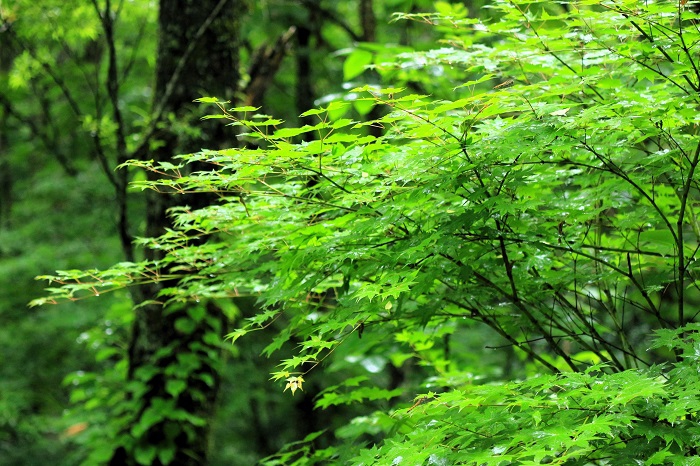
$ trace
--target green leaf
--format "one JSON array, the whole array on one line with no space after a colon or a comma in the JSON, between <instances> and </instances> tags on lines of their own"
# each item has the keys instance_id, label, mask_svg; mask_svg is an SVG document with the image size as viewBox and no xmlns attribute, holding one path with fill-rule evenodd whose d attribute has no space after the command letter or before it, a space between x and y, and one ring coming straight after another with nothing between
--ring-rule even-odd
<instances>
[{"instance_id":1,"label":"green leaf","mask_svg":"<svg viewBox=\"0 0 700 466\"><path fill-rule=\"evenodd\" d=\"M372 63L373 58L373 54L369 51L359 48L354 50L351 54L347 56L343 65L343 72L344 80L348 81L362 74L367 66Z\"/></svg>"},{"instance_id":2,"label":"green leaf","mask_svg":"<svg viewBox=\"0 0 700 466\"><path fill-rule=\"evenodd\" d=\"M178 379L170 379L166 381L166 386L165 388L167 393L176 398L183 392L187 389L187 385L186 381Z\"/></svg>"},{"instance_id":3,"label":"green leaf","mask_svg":"<svg viewBox=\"0 0 700 466\"><path fill-rule=\"evenodd\" d=\"M158 454L158 448L154 445L137 445L134 451L134 458L138 464L145 465L151 465L157 456Z\"/></svg>"},{"instance_id":4,"label":"green leaf","mask_svg":"<svg viewBox=\"0 0 700 466\"><path fill-rule=\"evenodd\" d=\"M181 317L176 320L174 325L177 330L183 334L187 335L191 334L195 331L196 327L196 322L191 319L192 318L186 317Z\"/></svg>"}]
</instances>

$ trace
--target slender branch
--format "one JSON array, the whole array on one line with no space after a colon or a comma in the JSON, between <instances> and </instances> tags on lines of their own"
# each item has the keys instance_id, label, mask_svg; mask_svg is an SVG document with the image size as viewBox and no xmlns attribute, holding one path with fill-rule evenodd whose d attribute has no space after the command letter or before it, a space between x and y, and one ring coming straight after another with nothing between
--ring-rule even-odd
<instances>
[{"instance_id":1,"label":"slender branch","mask_svg":"<svg viewBox=\"0 0 700 466\"><path fill-rule=\"evenodd\" d=\"M517 4L511 0L508 0L514 8L515 7L523 18L528 24L533 33L540 43L544 51L553 57L563 66L576 76L580 78L580 73L576 72L576 70L565 61L547 45L538 32L536 28L532 26L527 17L527 16ZM588 83L585 85L603 101L603 97L592 84Z\"/></svg>"},{"instance_id":2,"label":"slender branch","mask_svg":"<svg viewBox=\"0 0 700 466\"><path fill-rule=\"evenodd\" d=\"M503 289L495 283L474 270L473 274L478 280L501 295L509 300L517 309L523 313L540 334L546 337L552 350L562 358L572 370L577 371L578 367L556 342L553 339L551 335L542 326L541 322L532 314L523 301L519 298L514 280L510 280L511 288L510 293ZM452 257L445 253L440 253L441 256L457 265L465 266L460 260ZM507 250L503 261L512 266L507 256ZM550 318L550 325L553 323ZM503 254L503 246L501 251Z\"/></svg>"},{"instance_id":3,"label":"slender branch","mask_svg":"<svg viewBox=\"0 0 700 466\"><path fill-rule=\"evenodd\" d=\"M46 62L40 59L32 49L21 39L12 34L11 39L13 40L38 63L57 86L68 103L74 115L80 119L83 117L83 113L63 78L57 74L51 66Z\"/></svg>"},{"instance_id":4,"label":"slender branch","mask_svg":"<svg viewBox=\"0 0 700 466\"><path fill-rule=\"evenodd\" d=\"M307 167L303 166L301 168L309 171L322 178L326 180L338 189L346 193L347 194L353 194L352 192L342 186L341 186L332 179L329 177L324 173L318 170L311 167Z\"/></svg>"},{"instance_id":5,"label":"slender branch","mask_svg":"<svg viewBox=\"0 0 700 466\"><path fill-rule=\"evenodd\" d=\"M302 0L302 2L307 8L311 8L318 13L324 18L335 24L345 31L351 37L353 41L358 42L362 41L362 37L354 31L352 29L347 23L334 12L322 7L317 1Z\"/></svg>"},{"instance_id":6,"label":"slender branch","mask_svg":"<svg viewBox=\"0 0 700 466\"><path fill-rule=\"evenodd\" d=\"M684 293L685 289L684 284L687 269L689 264L686 264L684 246L684 225L685 215L688 204L688 199L690 192L690 186L694 177L694 173L700 160L700 142L698 142L682 191L680 209L677 222L677 231L678 265L678 274L676 288L678 295L678 325L681 327L685 325L684 310Z\"/></svg>"},{"instance_id":7,"label":"slender branch","mask_svg":"<svg viewBox=\"0 0 700 466\"><path fill-rule=\"evenodd\" d=\"M119 85L117 56L114 33L114 24L111 9L111 0L106 0L105 10L101 13L96 0L91 0L95 10L101 20L108 49L108 69L107 84L108 95L112 105L113 117L117 126L116 132L117 156L117 164L123 164L126 160L126 145L125 126L119 103Z\"/></svg>"},{"instance_id":8,"label":"slender branch","mask_svg":"<svg viewBox=\"0 0 700 466\"><path fill-rule=\"evenodd\" d=\"M5 110L6 114L12 117L20 123L28 128L33 136L39 139L48 153L54 154L57 160L66 173L71 176L75 176L77 171L69 159L63 152L56 141L51 138L43 131L41 131L32 118L27 117L19 113L12 105L12 104L4 95L0 94L0 106Z\"/></svg>"},{"instance_id":9,"label":"slender branch","mask_svg":"<svg viewBox=\"0 0 700 466\"><path fill-rule=\"evenodd\" d=\"M690 94L690 92L679 83L677 82L668 75L664 74L661 70L654 67L641 60L640 60L633 56L629 55L625 55L619 52L619 50L612 48L605 44L602 40L598 39L599 42L606 50L623 58L631 61L647 69L660 76L661 78L670 82L677 87L686 94ZM694 87L691 82L691 86L695 91L695 85ZM687 81L687 76L684 76L686 79Z\"/></svg>"},{"instance_id":10,"label":"slender branch","mask_svg":"<svg viewBox=\"0 0 700 466\"><path fill-rule=\"evenodd\" d=\"M278 37L274 44L270 45L264 45L257 49L253 56L250 64L248 73L249 79L245 87L242 92L245 97L244 101L244 105L258 107L262 106L264 96L280 67L290 47L290 41L296 32L296 28L292 26L284 33Z\"/></svg>"},{"instance_id":11,"label":"slender branch","mask_svg":"<svg viewBox=\"0 0 700 466\"><path fill-rule=\"evenodd\" d=\"M542 356L531 348L529 339L524 342L519 341L503 328L497 320L480 313L479 318L487 325L508 341L514 346L522 350L553 373L558 373L561 371L548 361L542 358ZM473 309L466 306L459 302L448 297L443 298L448 302L464 309L470 312L470 316L474 315ZM457 260L456 264L461 261ZM455 259L447 259L453 261Z\"/></svg>"},{"instance_id":12,"label":"slender branch","mask_svg":"<svg viewBox=\"0 0 700 466\"><path fill-rule=\"evenodd\" d=\"M694 86L686 77L686 81L691 85L691 87L697 91L700 87L700 71L697 66L696 62L694 58L686 44L683 32L683 21L682 14L683 6L681 1L678 2L678 36L681 42L681 47L686 57L690 62L692 66L695 73L695 77L698 84Z\"/></svg>"},{"instance_id":13,"label":"slender branch","mask_svg":"<svg viewBox=\"0 0 700 466\"><path fill-rule=\"evenodd\" d=\"M641 34L643 38L652 44L657 51L661 53L668 62L672 64L677 63L668 53L664 48L658 45L652 36L651 36L638 25L635 21L631 19L629 14L620 10L615 10L619 13L624 17L629 20L631 25ZM689 79L687 75L683 75L683 77L688 84L694 91L698 92L698 87ZM667 77L665 77L682 89L684 89L676 83Z\"/></svg>"},{"instance_id":14,"label":"slender branch","mask_svg":"<svg viewBox=\"0 0 700 466\"><path fill-rule=\"evenodd\" d=\"M121 77L118 81L120 87L127 79L133 67L137 60L137 54L140 48L140 45L146 32L146 28L149 22L148 19L144 19L140 24L138 33L137 33L133 42L132 51L130 56L123 68Z\"/></svg>"},{"instance_id":15,"label":"slender branch","mask_svg":"<svg viewBox=\"0 0 700 466\"><path fill-rule=\"evenodd\" d=\"M108 94L112 107L113 116L116 126L116 160L118 166L127 161L126 130L119 103L119 89L120 85L114 31L114 21L111 10L111 0L106 0L104 12L100 12L97 0L92 0L93 7L101 20L108 50L108 74L106 83ZM130 261L134 261L133 238L129 231L128 205L126 192L128 181L128 170L119 170L113 178L116 192L118 232L126 258ZM103 169L107 172L109 168L103 165ZM100 158L104 160L104 155Z\"/></svg>"},{"instance_id":16,"label":"slender branch","mask_svg":"<svg viewBox=\"0 0 700 466\"><path fill-rule=\"evenodd\" d=\"M675 229L670 222L664 213L651 196L622 170L616 165L597 151L584 140L579 142L583 147L594 155L603 163L609 172L621 178L629 184L647 200L657 212L669 231L672 235L676 243L678 243L678 238Z\"/></svg>"}]
</instances>

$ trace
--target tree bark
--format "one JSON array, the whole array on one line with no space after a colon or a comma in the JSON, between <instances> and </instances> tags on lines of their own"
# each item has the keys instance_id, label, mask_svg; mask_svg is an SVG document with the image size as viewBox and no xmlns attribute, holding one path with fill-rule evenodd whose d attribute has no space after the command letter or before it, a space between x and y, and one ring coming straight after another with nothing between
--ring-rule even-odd
<instances>
[{"instance_id":1,"label":"tree bark","mask_svg":"<svg viewBox=\"0 0 700 466\"><path fill-rule=\"evenodd\" d=\"M212 415L219 385L220 349L215 345L224 331L225 322L219 309L211 303L166 306L158 302L160 290L177 283L153 283L134 289L134 300L137 304L130 343L128 376L136 390L131 400L136 407L127 429L131 439L115 450L110 465L143 464L144 458L154 465L202 465L207 463L208 424ZM161 0L159 14L159 41L157 55L153 110L154 118L162 118L151 138L151 151L145 151L144 157L158 162L169 161L177 154L197 151L204 147L214 149L235 145L235 135L225 125L200 121L201 111L191 101L202 96L215 96L223 100L234 99L238 79L237 0ZM152 192L147 198L146 237L157 237L172 225L166 211L176 205L187 205L196 210L211 201L204 196L172 197ZM196 137L175 128L183 124L202 131ZM151 260L161 259L162 252L148 249L145 256Z\"/></svg>"},{"instance_id":2,"label":"tree bark","mask_svg":"<svg viewBox=\"0 0 700 466\"><path fill-rule=\"evenodd\" d=\"M376 27L377 23L374 9L373 0L360 0L359 13L362 31L361 38L363 42L376 42ZM381 116L381 108L375 105L366 116L367 120L378 120ZM378 125L371 125L368 128L369 134L379 138L383 133L382 128ZM379 81L379 77L375 70L371 72L373 78Z\"/></svg>"}]
</instances>

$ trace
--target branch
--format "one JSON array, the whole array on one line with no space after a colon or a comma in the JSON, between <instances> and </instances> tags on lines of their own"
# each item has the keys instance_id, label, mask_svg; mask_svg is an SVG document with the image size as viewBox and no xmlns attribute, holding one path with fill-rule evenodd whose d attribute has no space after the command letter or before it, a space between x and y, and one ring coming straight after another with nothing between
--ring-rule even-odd
<instances>
[{"instance_id":1,"label":"branch","mask_svg":"<svg viewBox=\"0 0 700 466\"><path fill-rule=\"evenodd\" d=\"M65 82L52 68L49 64L39 59L32 49L18 37L12 35L11 39L13 40L37 62L58 87L66 99L72 111L78 118L82 118L83 114L77 102L73 97Z\"/></svg>"},{"instance_id":2,"label":"branch","mask_svg":"<svg viewBox=\"0 0 700 466\"><path fill-rule=\"evenodd\" d=\"M668 62L672 64L677 63L668 53L663 47L659 46L653 38L637 24L634 20L630 19L630 15L628 13L624 12L619 9L615 9L608 7L621 14L625 19L629 20L630 24L641 34L643 38L653 45L656 50L661 53ZM683 75L684 79L693 90L697 92L699 88L689 79L687 75ZM683 88L666 76L666 79L668 79L682 89Z\"/></svg>"},{"instance_id":3,"label":"branch","mask_svg":"<svg viewBox=\"0 0 700 466\"><path fill-rule=\"evenodd\" d=\"M118 166L127 161L126 129L119 105L119 85L117 55L114 36L114 22L111 12L111 0L106 0L104 12L100 12L97 0L92 0L93 7L101 20L108 49L108 64L107 89L109 98L112 105L113 117L116 124L116 161ZM133 238L129 232L128 206L126 192L128 180L128 170L119 170L116 176L112 178L116 190L118 233L126 258L130 261L134 261ZM109 167L103 163L103 169L108 173ZM106 160L103 153L100 157L102 161ZM96 137L99 142L99 131ZM97 144L98 148L101 148L101 144Z\"/></svg>"},{"instance_id":4,"label":"branch","mask_svg":"<svg viewBox=\"0 0 700 466\"><path fill-rule=\"evenodd\" d=\"M101 21L108 49L108 66L107 87L108 93L113 109L113 115L117 128L116 134L117 150L117 165L121 164L125 162L126 149L125 128L119 104L119 96L118 92L119 86L117 56L114 37L114 24L111 12L111 0L106 0L105 10L101 13L96 0L91 1Z\"/></svg>"},{"instance_id":5,"label":"branch","mask_svg":"<svg viewBox=\"0 0 700 466\"><path fill-rule=\"evenodd\" d=\"M281 65L283 59L290 47L290 41L296 31L296 27L292 26L283 34L279 37L273 45L261 46L255 53L248 72L249 80L243 92L245 96L244 105L259 107L263 96Z\"/></svg>"},{"instance_id":6,"label":"branch","mask_svg":"<svg viewBox=\"0 0 700 466\"><path fill-rule=\"evenodd\" d=\"M68 103L75 116L80 122L85 117L64 80L57 74L49 64L39 59L36 55L26 43L14 35L12 39L19 45L21 49L25 51L45 70L47 74L58 87ZM116 181L112 173L111 168L105 154L104 148L99 136L96 131L92 136L92 140L95 148L94 155L103 168L104 172L111 184L116 185Z\"/></svg>"},{"instance_id":7,"label":"branch","mask_svg":"<svg viewBox=\"0 0 700 466\"><path fill-rule=\"evenodd\" d=\"M7 114L15 119L20 123L28 128L33 136L41 141L42 145L46 148L49 153L54 154L58 162L68 175L73 176L77 175L77 170L72 165L70 161L60 149L57 143L51 140L45 132L40 131L39 127L35 124L34 120L21 114L13 107L11 103L4 95L0 94L0 104Z\"/></svg>"},{"instance_id":8,"label":"branch","mask_svg":"<svg viewBox=\"0 0 700 466\"><path fill-rule=\"evenodd\" d=\"M678 325L681 327L685 325L684 310L684 278L689 264L685 264L684 241L684 233L683 226L690 192L690 188L694 175L694 173L700 160L700 142L699 142L694 153L686 179L682 191L680 209L677 222L677 237L678 259L678 281L676 284L676 288L678 295Z\"/></svg>"},{"instance_id":9,"label":"branch","mask_svg":"<svg viewBox=\"0 0 700 466\"><path fill-rule=\"evenodd\" d=\"M363 40L360 34L357 34L343 19L338 17L335 12L329 10L322 7L318 2L310 0L303 0L303 4L308 8L320 14L324 18L335 24L345 31L346 31L353 41L359 42Z\"/></svg>"}]
</instances>

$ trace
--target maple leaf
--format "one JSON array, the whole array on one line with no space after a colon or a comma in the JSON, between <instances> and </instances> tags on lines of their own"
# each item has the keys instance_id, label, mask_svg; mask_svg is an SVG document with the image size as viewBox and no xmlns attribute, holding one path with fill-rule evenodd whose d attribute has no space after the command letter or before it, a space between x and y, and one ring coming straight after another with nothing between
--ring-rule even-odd
<instances>
[{"instance_id":1,"label":"maple leaf","mask_svg":"<svg viewBox=\"0 0 700 466\"><path fill-rule=\"evenodd\" d=\"M287 383L283 392L287 390L289 388L294 396L296 390L298 389L303 391L302 382L303 384L304 380L303 377L299 376L295 377L290 377L286 379Z\"/></svg>"}]
</instances>

